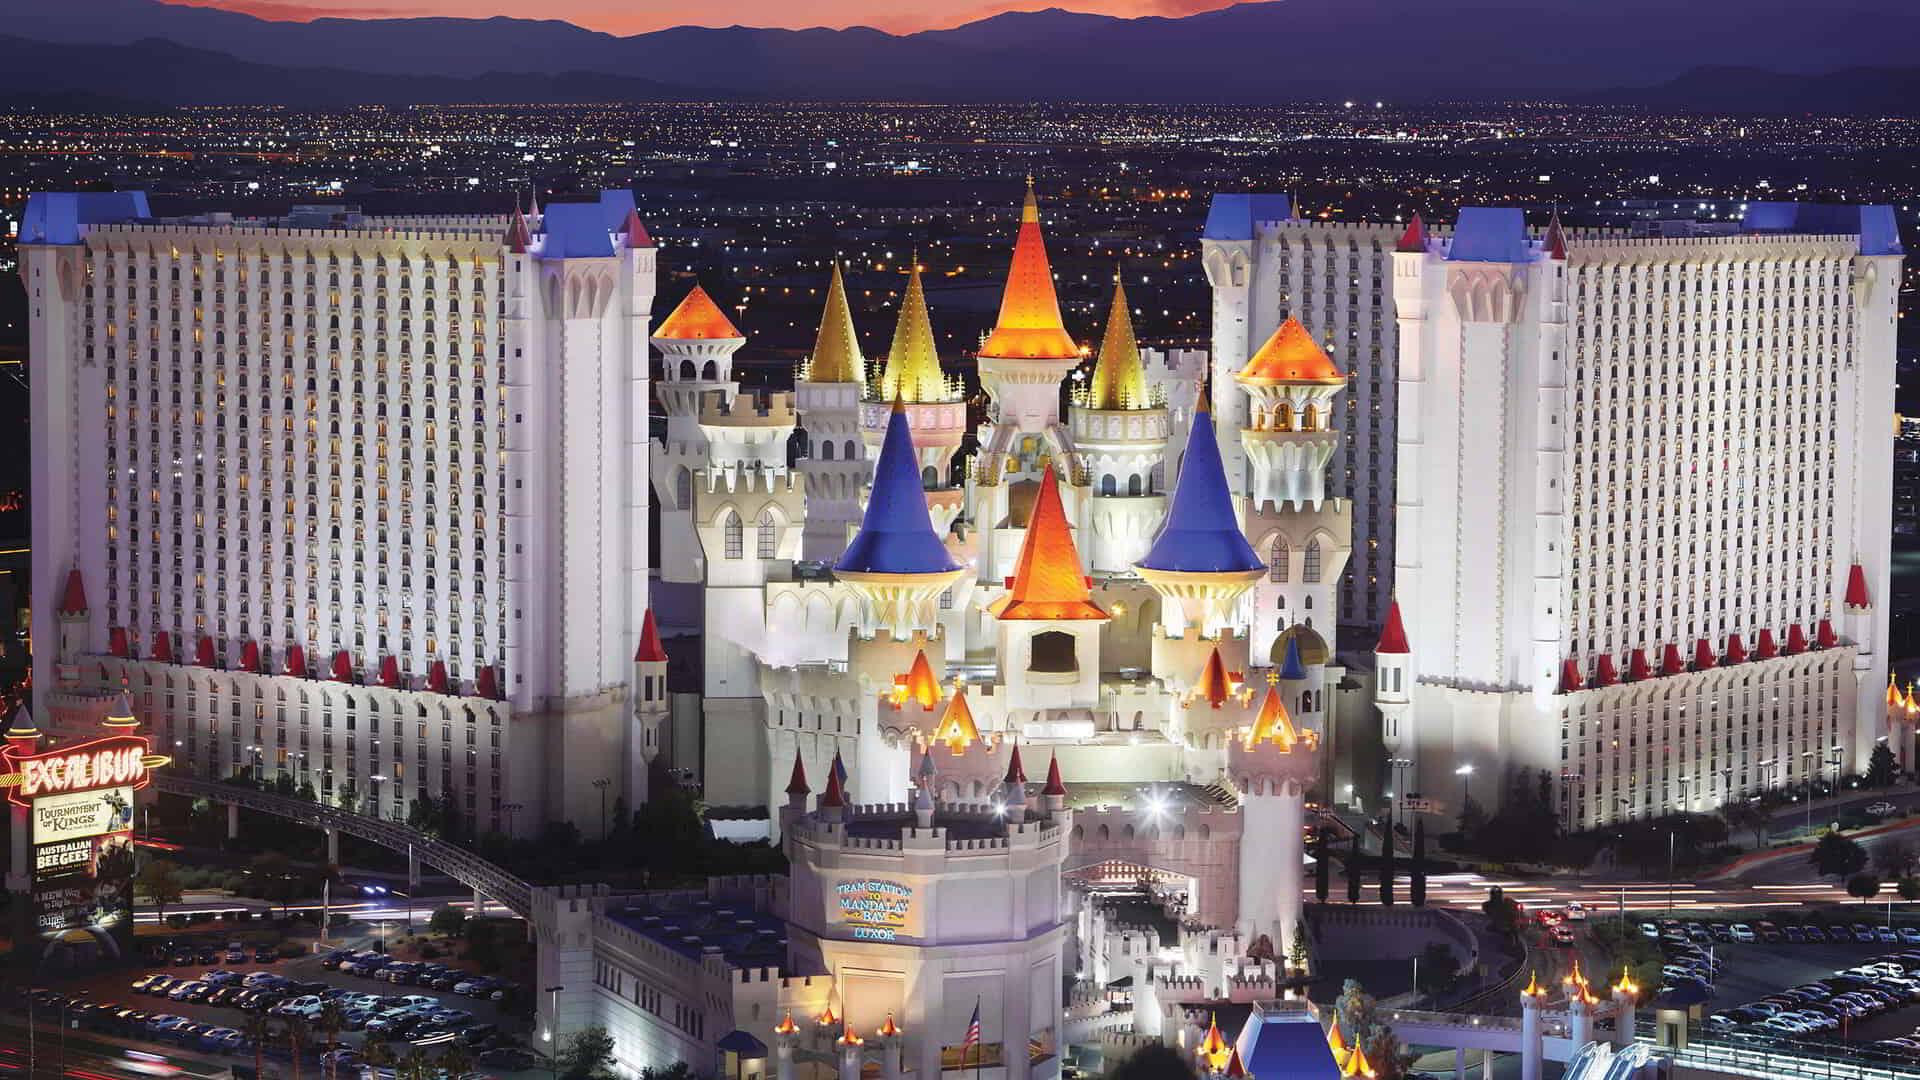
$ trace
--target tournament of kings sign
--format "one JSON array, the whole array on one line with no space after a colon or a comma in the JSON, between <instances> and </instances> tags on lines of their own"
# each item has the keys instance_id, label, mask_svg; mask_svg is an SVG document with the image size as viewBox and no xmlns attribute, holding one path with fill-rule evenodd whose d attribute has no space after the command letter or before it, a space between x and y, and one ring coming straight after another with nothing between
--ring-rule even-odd
<instances>
[{"instance_id":1,"label":"tournament of kings sign","mask_svg":"<svg viewBox=\"0 0 1920 1080\"><path fill-rule=\"evenodd\" d=\"M835 887L836 897L841 915L855 940L892 941L905 932L911 911L913 890L907 886L883 880L858 880L838 883Z\"/></svg>"}]
</instances>

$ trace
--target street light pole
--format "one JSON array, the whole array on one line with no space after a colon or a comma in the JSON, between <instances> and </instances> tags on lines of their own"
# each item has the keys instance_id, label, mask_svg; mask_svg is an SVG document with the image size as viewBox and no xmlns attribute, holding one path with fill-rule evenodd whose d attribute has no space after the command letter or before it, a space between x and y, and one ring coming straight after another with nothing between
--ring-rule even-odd
<instances>
[{"instance_id":1,"label":"street light pole","mask_svg":"<svg viewBox=\"0 0 1920 1080\"><path fill-rule=\"evenodd\" d=\"M591 783L600 793L600 839L603 844L607 838L606 805L607 791L611 783L609 778L598 778Z\"/></svg>"},{"instance_id":2,"label":"street light pole","mask_svg":"<svg viewBox=\"0 0 1920 1080\"><path fill-rule=\"evenodd\" d=\"M565 989L564 985L554 985L544 989L551 995L550 1002L551 1017L546 1034L547 1040L552 1044L549 1056L552 1073L556 1080L558 1075L559 1029L558 994Z\"/></svg>"},{"instance_id":3,"label":"street light pole","mask_svg":"<svg viewBox=\"0 0 1920 1080\"><path fill-rule=\"evenodd\" d=\"M1465 763L1456 768L1455 774L1462 778L1462 794L1461 809L1463 813L1470 797L1470 778L1474 771L1473 763Z\"/></svg>"}]
</instances>

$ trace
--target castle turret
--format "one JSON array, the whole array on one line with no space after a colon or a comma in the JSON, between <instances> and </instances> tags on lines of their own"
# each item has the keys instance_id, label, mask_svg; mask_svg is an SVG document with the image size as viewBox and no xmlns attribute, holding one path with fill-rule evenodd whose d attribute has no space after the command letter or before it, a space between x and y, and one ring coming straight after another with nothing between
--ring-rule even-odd
<instances>
[{"instance_id":1,"label":"castle turret","mask_svg":"<svg viewBox=\"0 0 1920 1080\"><path fill-rule=\"evenodd\" d=\"M1098 704L1101 627L1110 616L1091 601L1091 591L1066 518L1053 469L1049 466L1042 479L1007 593L987 608L997 621L1002 679L1007 691L1010 709L1089 709Z\"/></svg>"},{"instance_id":2,"label":"castle turret","mask_svg":"<svg viewBox=\"0 0 1920 1080\"><path fill-rule=\"evenodd\" d=\"M1410 649L1397 597L1391 602L1383 631L1376 645L1375 703L1381 714L1383 744L1389 757L1397 757L1404 746L1410 753L1413 746L1409 724L1412 709L1411 694L1414 675ZM1640 663L1644 668L1644 654L1636 650Z\"/></svg>"},{"instance_id":3,"label":"castle turret","mask_svg":"<svg viewBox=\"0 0 1920 1080\"><path fill-rule=\"evenodd\" d=\"M807 511L801 558L811 561L831 561L841 555L852 527L860 520L859 498L868 478L868 460L860 429L860 402L866 362L858 344L840 264L834 263L826 300L814 347L795 383L795 400L809 451L798 467L806 479Z\"/></svg>"},{"instance_id":4,"label":"castle turret","mask_svg":"<svg viewBox=\"0 0 1920 1080\"><path fill-rule=\"evenodd\" d=\"M1238 522L1223 467L1210 413L1203 393L1195 413L1168 512L1145 557L1136 565L1142 577L1163 597L1162 622L1169 637L1205 636L1229 623L1234 603L1262 574L1266 566L1254 552Z\"/></svg>"},{"instance_id":5,"label":"castle turret","mask_svg":"<svg viewBox=\"0 0 1920 1080\"><path fill-rule=\"evenodd\" d=\"M1325 470L1337 446L1338 436L1332 426L1332 399L1345 385L1345 378L1298 320L1289 316L1235 377L1251 396L1248 425L1241 430L1241 439L1254 473L1250 498L1253 509L1317 509L1325 499Z\"/></svg>"},{"instance_id":6,"label":"castle turret","mask_svg":"<svg viewBox=\"0 0 1920 1080\"><path fill-rule=\"evenodd\" d=\"M709 445L700 425L704 397L714 393L730 403L739 390L731 369L733 356L747 340L701 286L696 285L654 332L651 343L660 351L662 378L654 387L667 421L664 443L654 448L649 465L654 487L661 501L661 577L666 582L692 584L702 581L701 550L694 531L693 508L694 475L710 464Z\"/></svg>"},{"instance_id":7,"label":"castle turret","mask_svg":"<svg viewBox=\"0 0 1920 1080\"><path fill-rule=\"evenodd\" d=\"M1035 193L1030 177L996 326L980 347L978 362L982 384L994 401L997 424L1014 431L1034 434L1052 432L1059 423L1059 384L1081 360L1081 350L1064 328L1046 250ZM1036 460L1020 460L1019 470L1029 475L1038 469Z\"/></svg>"},{"instance_id":8,"label":"castle turret","mask_svg":"<svg viewBox=\"0 0 1920 1080\"><path fill-rule=\"evenodd\" d=\"M1080 394L1069 416L1075 459L1084 470L1091 488L1089 564L1096 572L1122 573L1142 557L1165 510L1163 462L1170 431L1169 410L1150 389L1134 334L1125 291L1116 272L1112 306L1091 382Z\"/></svg>"},{"instance_id":9,"label":"castle turret","mask_svg":"<svg viewBox=\"0 0 1920 1080\"><path fill-rule=\"evenodd\" d=\"M56 623L58 631L58 652L55 671L56 680L63 685L72 685L78 682L78 662L81 655L88 651L91 628L90 609L80 568L76 565L71 567L66 577L56 612Z\"/></svg>"},{"instance_id":10,"label":"castle turret","mask_svg":"<svg viewBox=\"0 0 1920 1080\"><path fill-rule=\"evenodd\" d=\"M1278 686L1270 686L1250 730L1230 742L1227 769L1242 793L1243 835L1263 837L1261 844L1242 844L1239 872L1241 931L1250 941L1261 935L1267 936L1276 956L1285 952L1301 916L1304 851L1304 804L1306 792L1319 775L1319 735L1296 727Z\"/></svg>"},{"instance_id":11,"label":"castle turret","mask_svg":"<svg viewBox=\"0 0 1920 1080\"><path fill-rule=\"evenodd\" d=\"M667 655L662 645L653 611L649 608L645 613L640 640L634 654L631 698L632 712L626 750L626 764L630 805L637 806L649 797L649 766L661 751L670 711L670 701L666 684Z\"/></svg>"},{"instance_id":12,"label":"castle turret","mask_svg":"<svg viewBox=\"0 0 1920 1080\"><path fill-rule=\"evenodd\" d=\"M950 554L935 531L915 467L915 457L906 404L896 403L889 417L875 466L874 478L861 527L834 566L835 576L852 586L863 602L861 629L866 636L884 627L899 641L917 629L931 629L938 620L932 601L961 577L963 566Z\"/></svg>"}]
</instances>

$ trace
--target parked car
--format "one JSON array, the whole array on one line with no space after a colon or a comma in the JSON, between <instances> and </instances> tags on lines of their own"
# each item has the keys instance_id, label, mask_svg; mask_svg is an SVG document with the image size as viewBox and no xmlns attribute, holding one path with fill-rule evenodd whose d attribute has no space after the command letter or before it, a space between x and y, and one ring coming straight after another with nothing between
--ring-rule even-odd
<instances>
[{"instance_id":1,"label":"parked car","mask_svg":"<svg viewBox=\"0 0 1920 1080\"><path fill-rule=\"evenodd\" d=\"M1740 923L1732 926L1730 931L1734 940L1738 942L1751 943L1757 940L1756 934L1748 924Z\"/></svg>"}]
</instances>

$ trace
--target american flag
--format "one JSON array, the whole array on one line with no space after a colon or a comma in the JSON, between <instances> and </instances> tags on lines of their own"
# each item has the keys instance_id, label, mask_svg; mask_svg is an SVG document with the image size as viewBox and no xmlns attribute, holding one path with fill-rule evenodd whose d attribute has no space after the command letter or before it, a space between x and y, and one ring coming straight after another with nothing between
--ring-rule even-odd
<instances>
[{"instance_id":1,"label":"american flag","mask_svg":"<svg viewBox=\"0 0 1920 1080\"><path fill-rule=\"evenodd\" d=\"M981 1033L980 1016L980 1003L978 997L962 1046L963 1051L979 1045Z\"/></svg>"}]
</instances>

